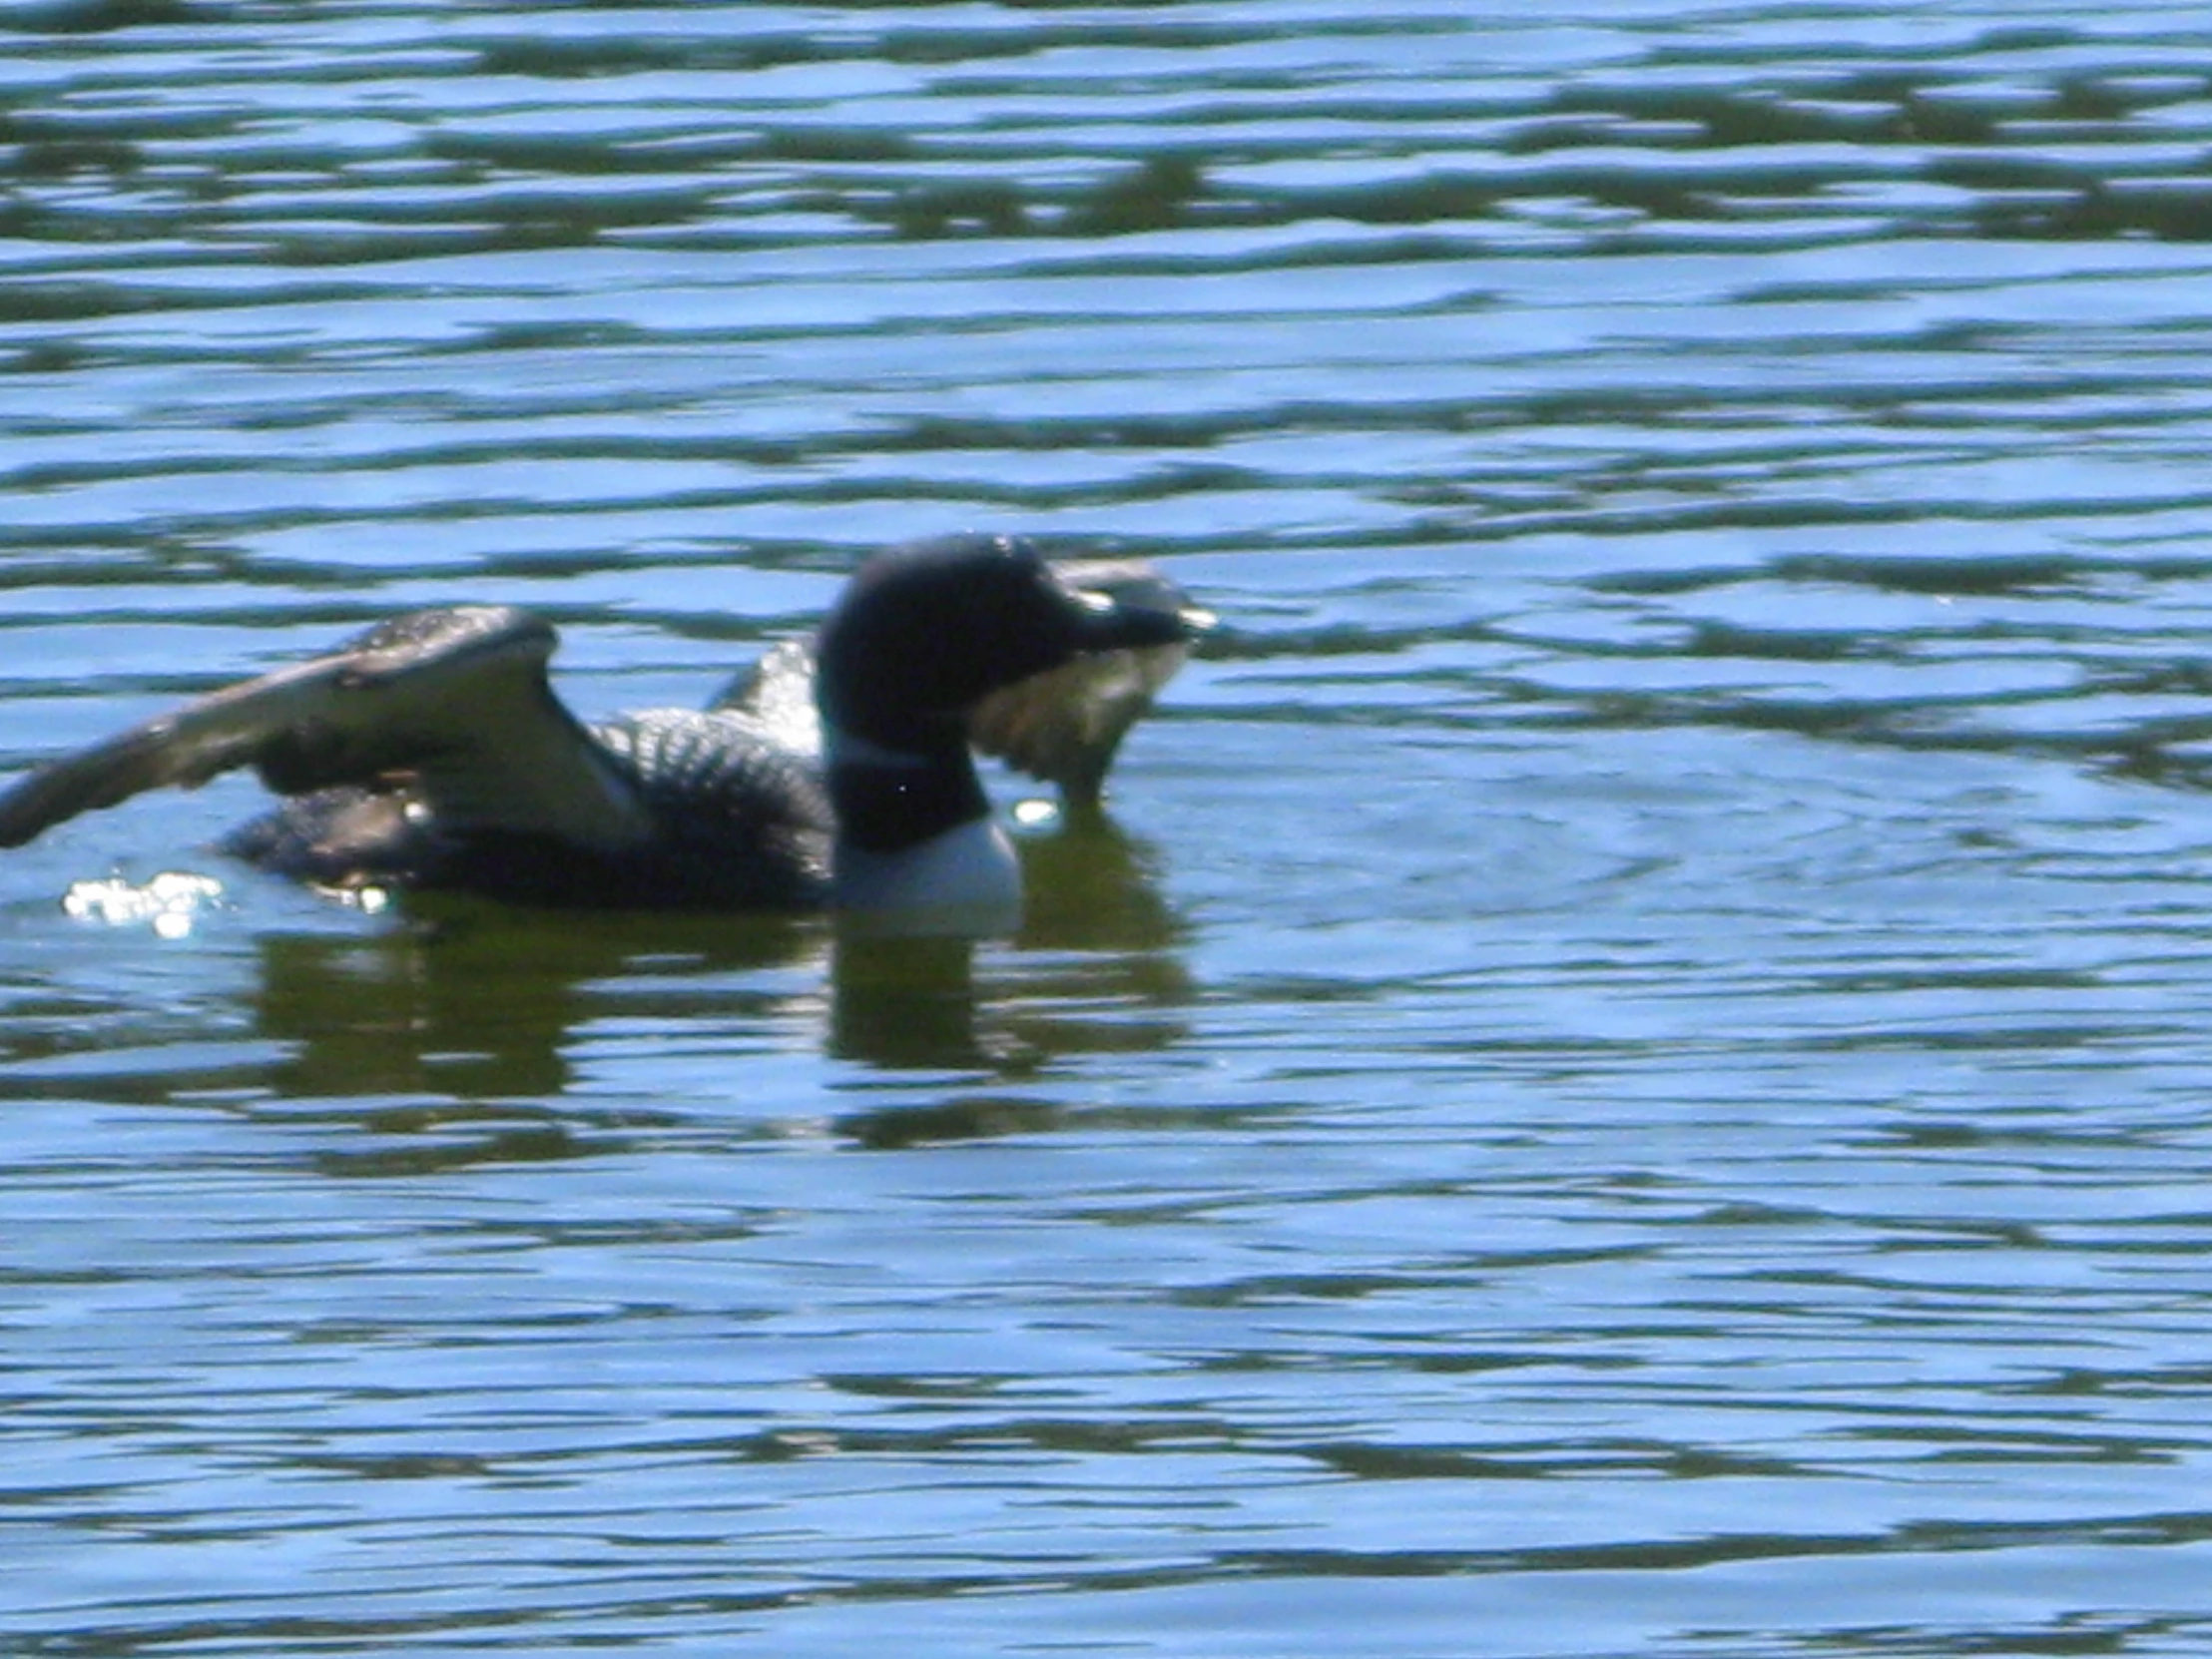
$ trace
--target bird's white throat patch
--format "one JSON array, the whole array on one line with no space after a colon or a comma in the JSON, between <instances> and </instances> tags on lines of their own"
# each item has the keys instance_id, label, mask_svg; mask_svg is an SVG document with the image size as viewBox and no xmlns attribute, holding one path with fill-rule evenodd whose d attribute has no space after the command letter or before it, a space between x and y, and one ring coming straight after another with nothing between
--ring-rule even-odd
<instances>
[{"instance_id":1,"label":"bird's white throat patch","mask_svg":"<svg viewBox=\"0 0 2212 1659\"><path fill-rule=\"evenodd\" d=\"M963 823L911 847L878 853L840 842L833 854L833 901L839 909L899 918L900 930L982 933L1010 932L1020 920L1022 891L1018 858L1005 831L986 818Z\"/></svg>"}]
</instances>

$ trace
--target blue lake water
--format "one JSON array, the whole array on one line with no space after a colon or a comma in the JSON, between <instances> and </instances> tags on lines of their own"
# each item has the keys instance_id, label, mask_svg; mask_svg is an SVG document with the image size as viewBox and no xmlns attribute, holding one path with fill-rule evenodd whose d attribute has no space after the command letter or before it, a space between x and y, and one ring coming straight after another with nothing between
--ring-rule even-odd
<instances>
[{"instance_id":1,"label":"blue lake water","mask_svg":"<svg viewBox=\"0 0 2212 1659\"><path fill-rule=\"evenodd\" d=\"M0 773L415 606L467 599L530 605L562 626L561 688L583 713L704 700L881 544L968 527L1152 557L1225 620L1124 752L1107 824L1023 828L1031 912L1019 938L973 950L846 940L810 921L536 914L448 900L368 914L228 865L204 847L261 800L249 779L131 803L0 857L0 1647L34 1656L453 1652L838 1655L1788 1656L2212 1652L2212 33L2196 5L1261 3L431 7L416 0L29 0L0 10ZM220 882L165 920L63 901L169 871Z\"/></svg>"}]
</instances>

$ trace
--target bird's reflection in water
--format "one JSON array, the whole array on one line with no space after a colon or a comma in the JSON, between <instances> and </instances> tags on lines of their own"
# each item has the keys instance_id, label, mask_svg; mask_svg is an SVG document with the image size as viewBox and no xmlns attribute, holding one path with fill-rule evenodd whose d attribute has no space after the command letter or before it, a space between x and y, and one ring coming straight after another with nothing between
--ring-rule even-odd
<instances>
[{"instance_id":1,"label":"bird's reflection in water","mask_svg":"<svg viewBox=\"0 0 2212 1659\"><path fill-rule=\"evenodd\" d=\"M1013 949L976 947L961 940L875 938L858 928L839 933L832 977L830 1055L864 1063L874 1073L952 1071L970 1078L920 1101L904 1098L838 1116L837 1127L868 1146L890 1146L1024 1131L1050 1125L1060 1110L1048 1097L1018 1086L1044 1079L1058 1061L1078 1053L1164 1050L1182 1037L1191 983L1179 950L1184 929L1157 892L1154 851L1095 811L1069 816L1054 832L1022 839L1026 917Z\"/></svg>"},{"instance_id":2,"label":"bird's reflection in water","mask_svg":"<svg viewBox=\"0 0 2212 1659\"><path fill-rule=\"evenodd\" d=\"M1126 834L1096 811L1071 817L1059 831L1026 845L1025 872L1031 900L1018 941L1036 1017L1050 1023L1054 1009L1111 1008L1116 1019L1085 1019L1061 1041L1031 1036L1048 1049L1163 1048L1182 1038L1192 987L1182 948L1188 929L1158 892L1159 857L1151 843Z\"/></svg>"},{"instance_id":3,"label":"bird's reflection in water","mask_svg":"<svg viewBox=\"0 0 2212 1659\"><path fill-rule=\"evenodd\" d=\"M979 1018L974 941L963 938L885 935L849 927L839 929L832 954L827 1052L831 1058L856 1061L888 1071L969 1070L1019 1071L1026 1059L1016 1047L992 1043Z\"/></svg>"},{"instance_id":4,"label":"bird's reflection in water","mask_svg":"<svg viewBox=\"0 0 2212 1659\"><path fill-rule=\"evenodd\" d=\"M883 1092L883 1102L832 1117L840 1130L871 1146L1002 1132L1047 1121L1055 1109L1029 1088L1066 1055L1160 1049L1179 1039L1189 989L1177 922L1154 887L1152 850L1094 813L1022 840L1029 913L1014 943L885 936L813 918L534 912L470 901L411 900L406 921L378 935L266 935L258 995L261 1030L291 1045L270 1082L286 1101L355 1110L374 1128L455 1130L483 1159L572 1156L583 1139L694 1112L701 1076L718 1067L728 1098L770 1120L781 1114L757 1086L769 1058L817 1051L824 1094ZM599 1082L634 1054L642 1086L597 1092L630 1104L589 1107L576 1097L581 1067ZM654 1106L656 1053L682 1052L685 1095Z\"/></svg>"},{"instance_id":5,"label":"bird's reflection in water","mask_svg":"<svg viewBox=\"0 0 2212 1659\"><path fill-rule=\"evenodd\" d=\"M710 980L723 1013L735 1020L790 999L781 979L748 986L747 971L798 962L821 947L822 931L794 921L748 918L713 926L679 917L537 912L473 900L411 902L406 921L372 936L275 935L264 937L259 1012L262 1031L296 1044L278 1085L287 1093L331 1098L449 1094L468 1098L560 1096L576 1081L571 1048L579 1028L594 1019L628 1011L674 1018L697 1010L706 988L686 990L687 981ZM609 991L631 978L642 984L635 1000Z\"/></svg>"},{"instance_id":6,"label":"bird's reflection in water","mask_svg":"<svg viewBox=\"0 0 2212 1659\"><path fill-rule=\"evenodd\" d=\"M687 1119L687 1102L630 1089L595 1100L579 1093L579 1051L590 1048L593 1025L631 1019L668 1032L703 1018L773 1028L792 1002L820 995L811 978L776 971L822 949L822 929L787 920L712 927L679 918L530 912L480 902L415 904L403 924L371 936L273 934L261 940L259 1028L291 1046L269 1080L282 1111L354 1121L377 1136L370 1144L333 1149L318 1160L334 1174L400 1177L460 1164L536 1161L605 1154L656 1128L676 1128Z\"/></svg>"}]
</instances>

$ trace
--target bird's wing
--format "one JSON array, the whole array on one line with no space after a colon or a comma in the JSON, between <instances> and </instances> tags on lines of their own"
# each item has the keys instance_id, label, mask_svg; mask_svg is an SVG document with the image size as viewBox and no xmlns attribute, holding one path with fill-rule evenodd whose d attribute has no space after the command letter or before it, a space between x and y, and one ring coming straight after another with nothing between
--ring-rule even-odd
<instances>
[{"instance_id":1,"label":"bird's wing","mask_svg":"<svg viewBox=\"0 0 2212 1659\"><path fill-rule=\"evenodd\" d=\"M1093 653L989 695L970 712L966 728L974 747L1037 779L1057 786L1069 805L1096 806L1107 773L1126 733L1150 708L1158 692L1180 669L1190 653L1186 644ZM1143 561L1055 561L1054 571L1076 589L1112 595L1119 602L1185 613L1197 628L1211 624L1180 588Z\"/></svg>"},{"instance_id":2,"label":"bird's wing","mask_svg":"<svg viewBox=\"0 0 2212 1659\"><path fill-rule=\"evenodd\" d=\"M598 843L621 842L640 832L640 810L630 791L548 688L545 669L557 636L544 620L508 607L465 607L413 613L376 626L335 652L210 694L33 772L0 797L0 846L21 845L60 822L163 786L193 788L224 772L251 766L278 794L295 795L339 785L406 789L448 828L498 825Z\"/></svg>"},{"instance_id":3,"label":"bird's wing","mask_svg":"<svg viewBox=\"0 0 2212 1659\"><path fill-rule=\"evenodd\" d=\"M812 640L790 639L775 644L758 663L731 681L709 706L711 710L741 713L760 723L765 738L779 749L801 756L820 756L823 747L820 720L815 701L816 660Z\"/></svg>"}]
</instances>

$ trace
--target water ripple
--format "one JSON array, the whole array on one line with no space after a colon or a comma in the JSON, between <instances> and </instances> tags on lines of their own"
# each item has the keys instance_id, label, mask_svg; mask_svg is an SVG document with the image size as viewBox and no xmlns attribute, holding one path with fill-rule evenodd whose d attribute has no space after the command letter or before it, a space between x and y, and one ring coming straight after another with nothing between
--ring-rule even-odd
<instances>
[{"instance_id":1,"label":"water ripple","mask_svg":"<svg viewBox=\"0 0 2212 1659\"><path fill-rule=\"evenodd\" d=\"M765 641L805 626L864 548L945 528L1003 527L1160 558L1227 622L1128 751L1113 826L1023 831L1034 912L1020 941L958 963L851 952L809 925L333 908L195 851L256 800L240 782L90 820L7 857L0 920L9 1555L0 1640L40 1654L608 1644L969 1654L1063 1646L1435 1656L2201 1650L2205 841L2205 283L2212 227L2212 54L2194 7L1476 6L536 7L455 15L406 4L43 0L11 14L0 81L0 762L18 767L404 607L464 597L537 606L563 625L562 690L585 710L704 699ZM224 882L179 925L62 896L147 892L162 873Z\"/></svg>"}]
</instances>

